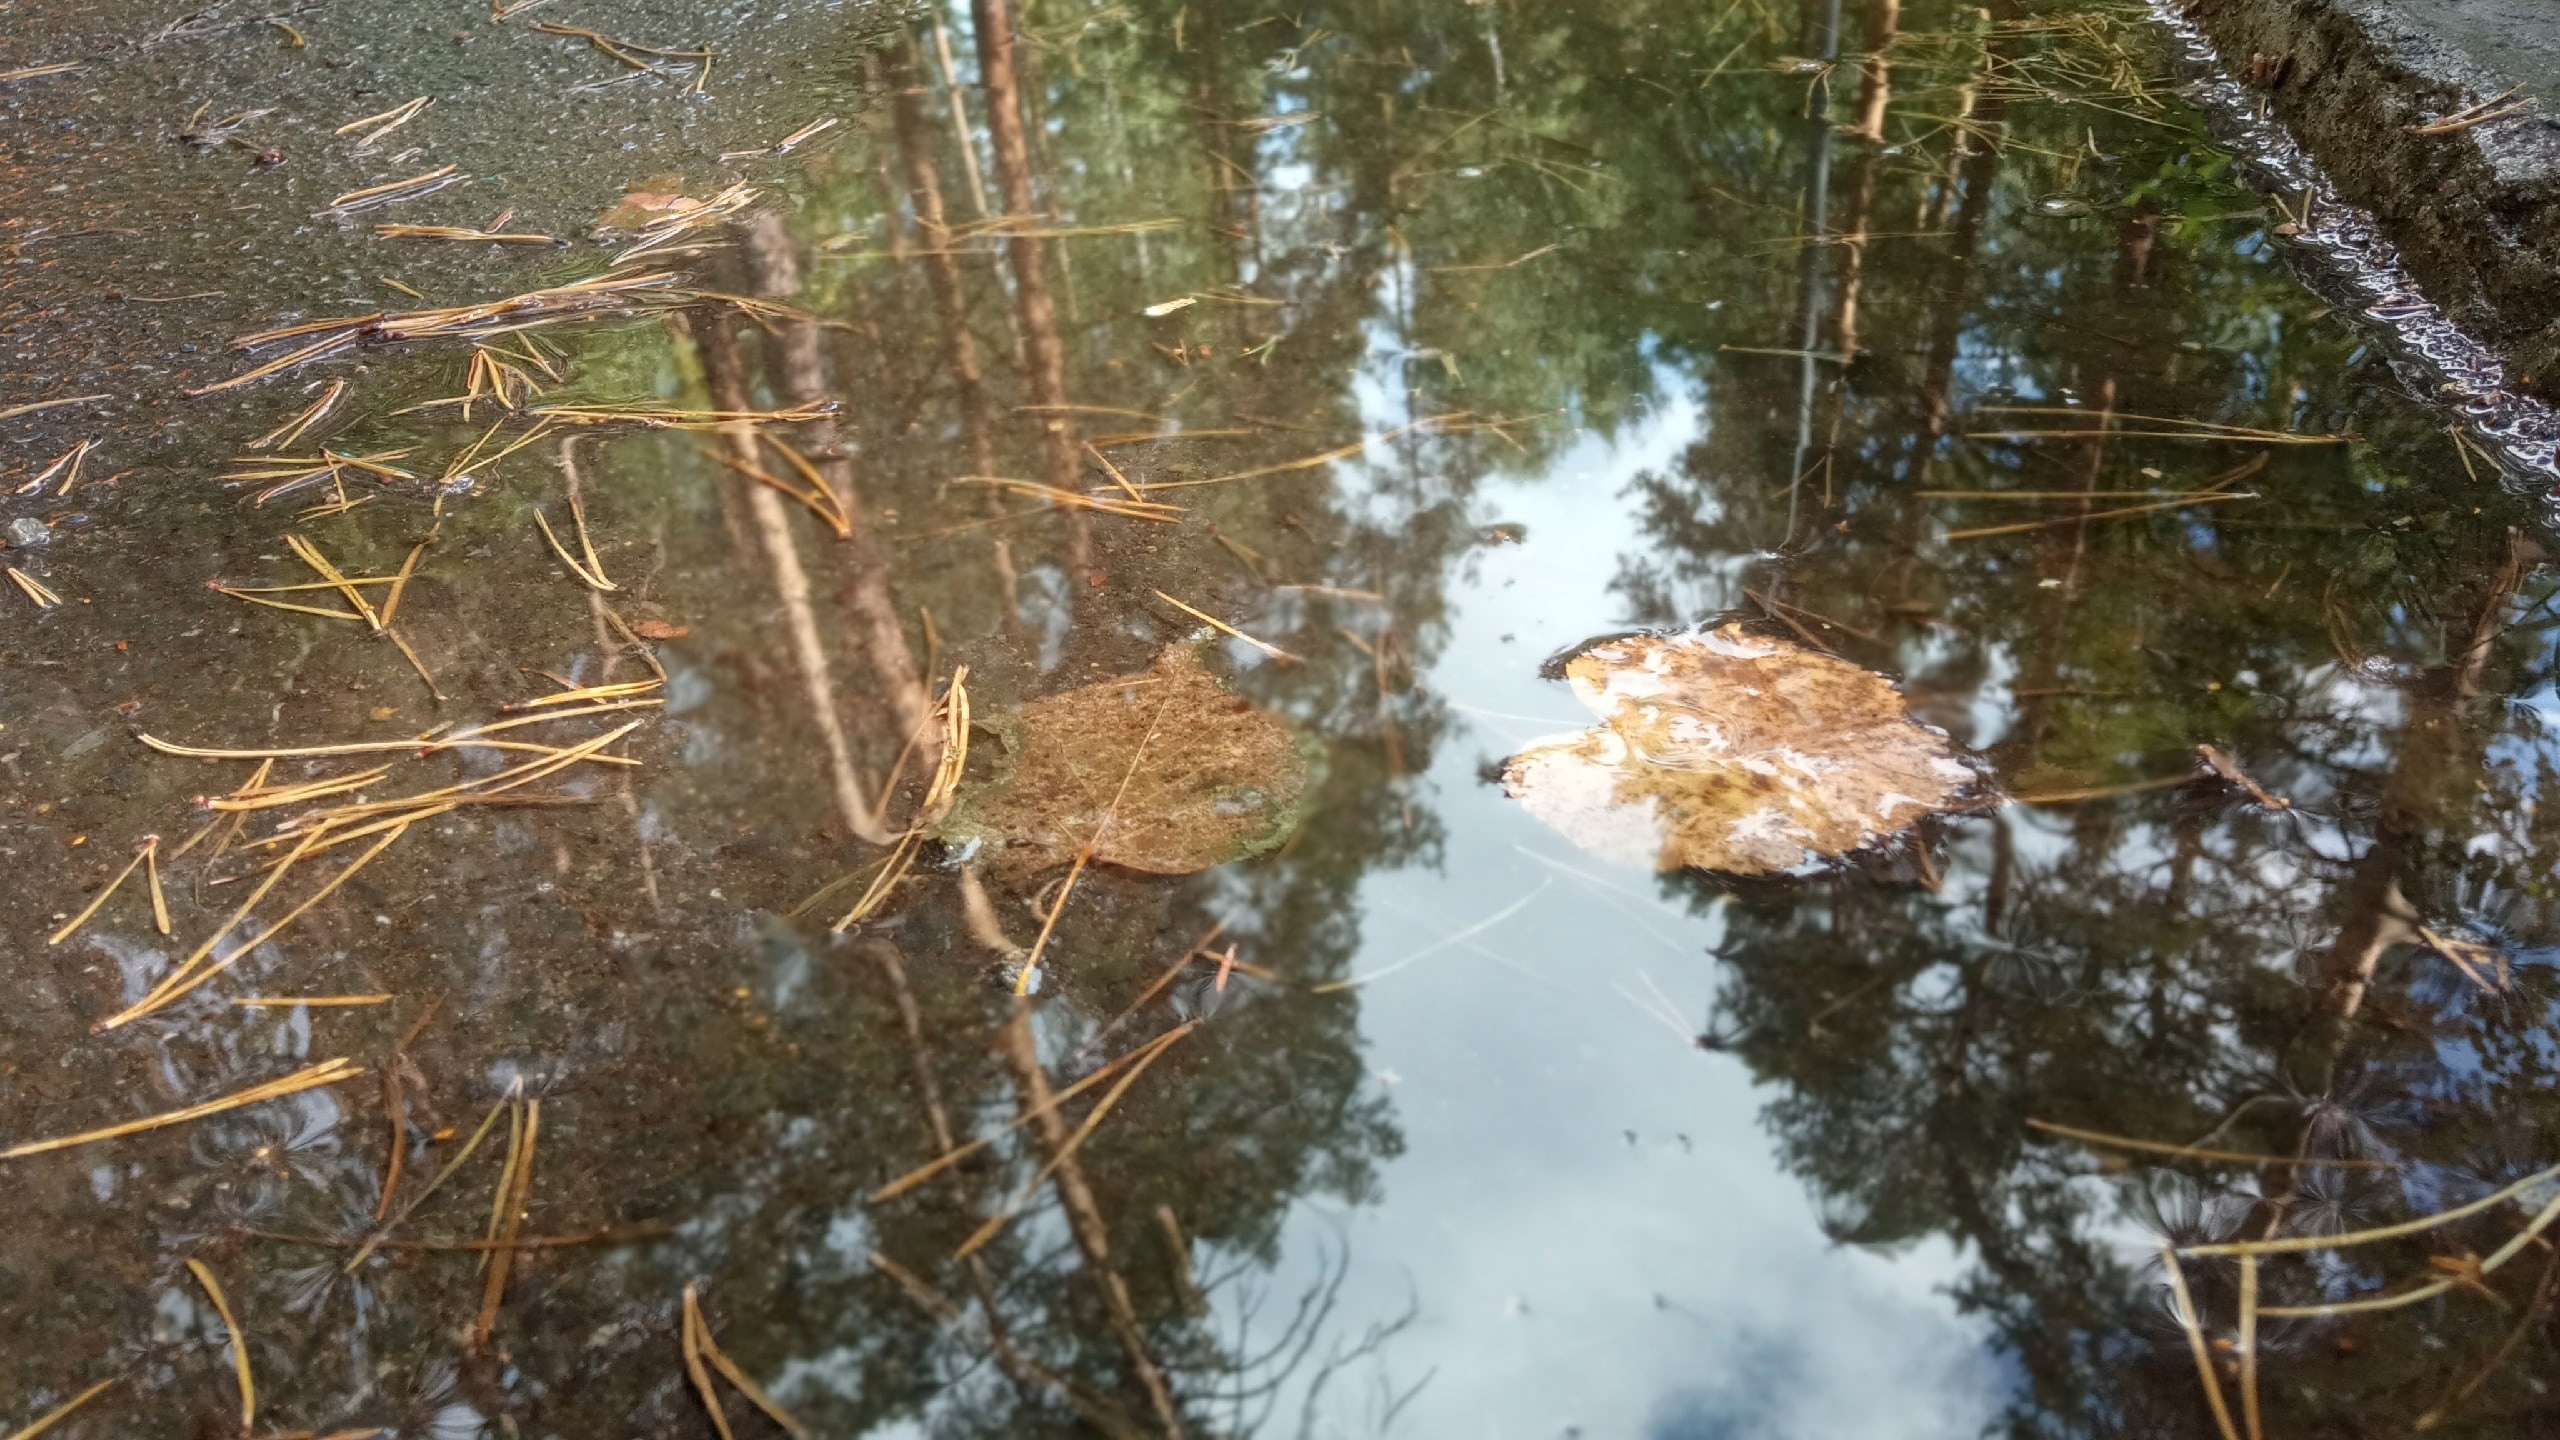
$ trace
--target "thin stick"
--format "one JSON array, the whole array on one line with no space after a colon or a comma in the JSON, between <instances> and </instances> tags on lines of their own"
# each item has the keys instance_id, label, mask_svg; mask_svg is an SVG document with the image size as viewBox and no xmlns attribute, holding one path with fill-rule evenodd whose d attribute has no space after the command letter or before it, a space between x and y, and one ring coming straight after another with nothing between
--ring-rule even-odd
<instances>
[{"instance_id":1,"label":"thin stick","mask_svg":"<svg viewBox=\"0 0 2560 1440\"><path fill-rule=\"evenodd\" d=\"M57 945L75 933L102 908L126 879L151 856L158 843L158 836L148 837L133 860L99 891L91 903L47 939L48 947ZM161 933L167 933L165 923Z\"/></svg>"},{"instance_id":2,"label":"thin stick","mask_svg":"<svg viewBox=\"0 0 2560 1440\"><path fill-rule=\"evenodd\" d=\"M1251 646L1279 662L1297 663L1300 657L1249 635L1159 590L1153 593L1160 599L1198 620L1227 635Z\"/></svg>"},{"instance_id":3,"label":"thin stick","mask_svg":"<svg viewBox=\"0 0 2560 1440\"><path fill-rule=\"evenodd\" d=\"M256 1403L255 1388L244 1334L216 1277L202 1261L191 1257L184 1263L210 1298L225 1327L234 1362L235 1377L239 1391L242 1417L241 1434L245 1437L253 1432Z\"/></svg>"},{"instance_id":4,"label":"thin stick","mask_svg":"<svg viewBox=\"0 0 2560 1440\"><path fill-rule=\"evenodd\" d=\"M263 1083L222 1098L143 1119L63 1137L26 1143L0 1151L0 1161L95 1143L181 1123L325 1085L335 1084L364 1073L362 1067L354 1067L342 1058L333 1058L278 1080Z\"/></svg>"},{"instance_id":5,"label":"thin stick","mask_svg":"<svg viewBox=\"0 0 2560 1440\"><path fill-rule=\"evenodd\" d=\"M2161 1252L2166 1274L2175 1300L2177 1316L2185 1332L2206 1398L2223 1440L2239 1440L2212 1366L2210 1352L2174 1250L2164 1243Z\"/></svg>"},{"instance_id":6,"label":"thin stick","mask_svg":"<svg viewBox=\"0 0 2560 1440\"><path fill-rule=\"evenodd\" d=\"M23 1428L12 1433L6 1440L33 1440L116 1383L122 1377L111 1377L93 1385Z\"/></svg>"},{"instance_id":7,"label":"thin stick","mask_svg":"<svg viewBox=\"0 0 2560 1440\"><path fill-rule=\"evenodd\" d=\"M2258 1321L2259 1273L2257 1256L2243 1256L2241 1262L2239 1281L2237 1346L2239 1353L2239 1381L2244 1426L2248 1440L2263 1440L2258 1382L2257 1327Z\"/></svg>"}]
</instances>

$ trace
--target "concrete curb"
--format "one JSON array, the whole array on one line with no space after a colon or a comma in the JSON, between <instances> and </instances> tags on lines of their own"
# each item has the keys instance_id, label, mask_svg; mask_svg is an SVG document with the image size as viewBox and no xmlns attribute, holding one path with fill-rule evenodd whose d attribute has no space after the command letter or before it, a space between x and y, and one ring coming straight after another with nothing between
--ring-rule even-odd
<instances>
[{"instance_id":1,"label":"concrete curb","mask_svg":"<svg viewBox=\"0 0 2560 1440\"><path fill-rule=\"evenodd\" d=\"M2427 295L2455 321L2506 357L2517 388L2560 400L2560 96L2546 89L2560 72L2560 5L2550 0L2192 0L2183 13L2220 49L2228 68L2292 133L2342 198L2371 212ZM2542 103L2523 115L2434 136L2407 131L2518 86Z\"/></svg>"}]
</instances>

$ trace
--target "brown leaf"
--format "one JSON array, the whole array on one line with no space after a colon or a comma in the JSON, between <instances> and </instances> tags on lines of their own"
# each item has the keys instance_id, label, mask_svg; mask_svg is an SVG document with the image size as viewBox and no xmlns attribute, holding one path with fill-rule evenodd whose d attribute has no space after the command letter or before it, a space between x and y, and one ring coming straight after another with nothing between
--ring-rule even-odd
<instances>
[{"instance_id":1,"label":"brown leaf","mask_svg":"<svg viewBox=\"0 0 2560 1440\"><path fill-rule=\"evenodd\" d=\"M1963 805L1980 779L1944 736L1912 720L1892 683L1849 662L1729 626L1711 633L1632 637L1595 646L1566 665L1574 692L1604 723L1580 734L1536 742L1505 763L1504 789L1534 816L1595 854L1662 871L1693 868L1745 875L1769 874L1840 856L1903 831L1927 815Z\"/></svg>"},{"instance_id":2,"label":"brown leaf","mask_svg":"<svg viewBox=\"0 0 2560 1440\"><path fill-rule=\"evenodd\" d=\"M679 193L680 177L670 175L640 182L624 195L620 202L599 215L595 225L600 229L631 231L700 207L704 202Z\"/></svg>"},{"instance_id":3,"label":"brown leaf","mask_svg":"<svg viewBox=\"0 0 2560 1440\"><path fill-rule=\"evenodd\" d=\"M979 721L1007 741L995 779L963 788L939 834L948 843L986 842L1001 870L1019 874L1064 862L1099 833L1095 861L1158 874L1190 873L1266 851L1286 839L1298 822L1312 767L1289 724L1230 691L1203 667L1198 646L1180 643L1163 651L1147 672L1060 693L1028 704L1012 719Z\"/></svg>"},{"instance_id":4,"label":"brown leaf","mask_svg":"<svg viewBox=\"0 0 2560 1440\"><path fill-rule=\"evenodd\" d=\"M691 634L690 627L656 619L643 619L632 624L630 628L635 635L644 639L664 641L683 639Z\"/></svg>"}]
</instances>

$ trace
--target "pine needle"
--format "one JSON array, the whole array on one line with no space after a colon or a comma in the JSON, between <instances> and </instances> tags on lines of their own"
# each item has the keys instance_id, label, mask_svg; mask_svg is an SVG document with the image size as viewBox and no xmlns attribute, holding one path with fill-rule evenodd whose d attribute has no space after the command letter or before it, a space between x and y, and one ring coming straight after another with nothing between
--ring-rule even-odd
<instances>
[{"instance_id":1,"label":"pine needle","mask_svg":"<svg viewBox=\"0 0 2560 1440\"><path fill-rule=\"evenodd\" d=\"M696 1284L688 1284L684 1296L687 1323L690 1327L694 1350L756 1406L788 1433L803 1440L811 1433L729 1359L717 1345L700 1310Z\"/></svg>"},{"instance_id":2,"label":"pine needle","mask_svg":"<svg viewBox=\"0 0 2560 1440\"><path fill-rule=\"evenodd\" d=\"M1004 1209L984 1223L954 1254L954 1260L965 1260L993 1240L1039 1189L1081 1148L1139 1077L1177 1041L1200 1025L1195 1019L1175 1028L1132 1064L1029 1183Z\"/></svg>"},{"instance_id":3,"label":"pine needle","mask_svg":"<svg viewBox=\"0 0 2560 1440\"><path fill-rule=\"evenodd\" d=\"M1298 662L1300 657L1251 636L1159 590L1154 590L1158 598L1218 631L1243 642L1278 661L1292 663Z\"/></svg>"},{"instance_id":4,"label":"pine needle","mask_svg":"<svg viewBox=\"0 0 2560 1440\"><path fill-rule=\"evenodd\" d=\"M216 1277L202 1261L191 1257L184 1263L210 1298L225 1327L232 1355L242 1414L240 1432L244 1437L253 1433L256 1405L256 1393L244 1334Z\"/></svg>"},{"instance_id":5,"label":"pine needle","mask_svg":"<svg viewBox=\"0 0 2560 1440\"><path fill-rule=\"evenodd\" d=\"M47 939L48 947L57 945L75 933L103 907L125 880L150 859L159 844L157 836L148 837L132 861L101 889L88 905ZM160 909L155 868L153 889L156 909ZM164 909L162 915L162 933L167 933Z\"/></svg>"},{"instance_id":6,"label":"pine needle","mask_svg":"<svg viewBox=\"0 0 2560 1440\"><path fill-rule=\"evenodd\" d=\"M25 1143L0 1151L0 1161L82 1146L175 1125L314 1088L336 1084L363 1074L363 1069L337 1057L311 1066L284 1078L256 1085L219 1099L141 1119L63 1137Z\"/></svg>"},{"instance_id":7,"label":"pine needle","mask_svg":"<svg viewBox=\"0 0 2560 1440\"><path fill-rule=\"evenodd\" d=\"M721 1440L735 1440L702 1355L701 1338L704 1328L700 1315L696 1283L688 1283L684 1290L680 1322L680 1349L685 1369Z\"/></svg>"},{"instance_id":8,"label":"pine needle","mask_svg":"<svg viewBox=\"0 0 2560 1440\"><path fill-rule=\"evenodd\" d=\"M59 595L43 584L15 567L6 567L6 574L39 609L55 608L62 603Z\"/></svg>"},{"instance_id":9,"label":"pine needle","mask_svg":"<svg viewBox=\"0 0 2560 1440\"><path fill-rule=\"evenodd\" d=\"M93 1385L23 1428L12 1433L6 1440L33 1440L109 1388L116 1384L120 1377L112 1377Z\"/></svg>"}]
</instances>

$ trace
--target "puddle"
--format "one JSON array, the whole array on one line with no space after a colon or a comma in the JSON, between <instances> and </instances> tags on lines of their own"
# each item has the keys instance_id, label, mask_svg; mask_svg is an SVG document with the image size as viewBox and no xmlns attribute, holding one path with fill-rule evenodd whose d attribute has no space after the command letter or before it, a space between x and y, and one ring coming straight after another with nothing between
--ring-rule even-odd
<instances>
[{"instance_id":1,"label":"puddle","mask_svg":"<svg viewBox=\"0 0 2560 1440\"><path fill-rule=\"evenodd\" d=\"M0 1244L0 1426L17 1428L111 1379L49 1434L240 1428L234 1357L199 1261L246 1335L259 1434L712 1434L687 1364L686 1286L717 1349L814 1434L2214 1434L2156 1246L2350 1231L2467 1205L2554 1163L2549 1118L2551 590L2538 516L2394 347L2295 278L2268 208L2174 88L2174 41L2133 5L1995 9L1907 0L1881 57L1839 8L1417 4L1280 13L1220 4L1040 5L1018 16L1018 127L992 126L972 21L823 3L333 6L269 17L22 2L5 67L82 66L1 83L0 492L14 581L0 597L0 906L14 986L0 1017L0 1150L165 1116L298 1076L309 1089L120 1137L3 1159L15 1207ZM1558 663L1600 638L1725 624L1877 672L2011 797L1841 870L1745 879L1612 867L1503 794L1504 759L1592 723ZM2469 1218L2372 1246L2263 1259L2254 1348L2230 1256L2182 1261L2221 1393L2280 1432L2514 1433L2540 1405L2552 1270L2518 1235L2551 1194L2532 1184ZM1117 733L1039 737L1077 783L1075 821L1019 859L900 839L933 777L955 668L976 714L960 802L1000 776L1008 730L1132 694L1210 619L1209 695L1290 779L1151 776L1111 793L1200 795L1230 864L1110 865L1087 792L1152 751ZM642 240L654 282L562 324L417 316L591 281ZM378 235L383 223L554 237L556 246ZM342 331L345 343L269 378L186 398ZM433 97L365 155L340 126ZM351 216L331 202L451 166L453 175ZM2421 1302L2342 1315L2279 1314L2433 1285ZM84 923L47 945L155 834L163 843ZM770 1424L705 1362L735 1428ZM1235 750L1206 719L1164 754ZM303 435L251 450L344 380ZM495 1284L469 1247L516 1236ZM343 320L246 353L235 336Z\"/></svg>"}]
</instances>

